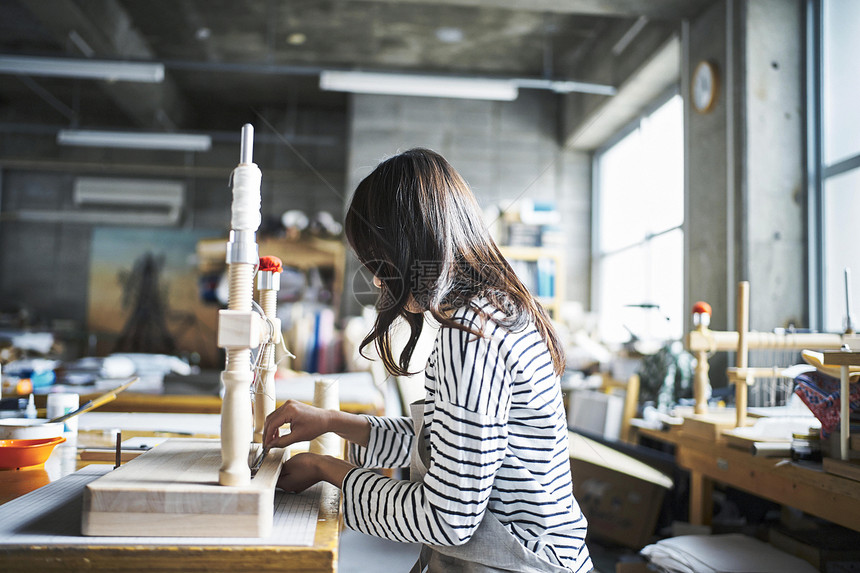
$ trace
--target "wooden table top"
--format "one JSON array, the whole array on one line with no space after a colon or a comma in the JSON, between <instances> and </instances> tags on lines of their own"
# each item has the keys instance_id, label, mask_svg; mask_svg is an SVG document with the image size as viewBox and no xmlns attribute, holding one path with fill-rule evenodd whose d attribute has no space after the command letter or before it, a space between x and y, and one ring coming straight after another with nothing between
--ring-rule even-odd
<instances>
[{"instance_id":1,"label":"wooden table top","mask_svg":"<svg viewBox=\"0 0 860 573\"><path fill-rule=\"evenodd\" d=\"M176 571L209 571L240 572L283 571L301 573L334 572L337 568L339 537L342 524L340 512L340 491L325 483L325 487L320 507L314 543L311 547L262 545L256 546L124 545L48 545L36 547L0 547L0 570L10 573L19 571L25 573L96 569L129 572ZM7 502L56 480L92 462L81 462L79 452L82 448L111 447L113 437L101 432L80 432L77 450L57 447L44 467L18 470L0 470L0 503ZM132 437L123 431L123 438Z\"/></svg>"}]
</instances>

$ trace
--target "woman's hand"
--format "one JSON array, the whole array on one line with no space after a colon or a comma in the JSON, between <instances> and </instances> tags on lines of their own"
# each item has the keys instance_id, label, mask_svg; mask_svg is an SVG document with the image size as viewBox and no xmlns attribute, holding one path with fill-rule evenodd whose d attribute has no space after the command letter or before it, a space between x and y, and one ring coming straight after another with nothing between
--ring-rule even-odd
<instances>
[{"instance_id":1,"label":"woman's hand","mask_svg":"<svg viewBox=\"0 0 860 573\"><path fill-rule=\"evenodd\" d=\"M328 456L310 453L300 453L293 456L283 464L277 486L285 491L298 493L312 486L321 481L326 481L340 488L346 475L354 466L342 460Z\"/></svg>"},{"instance_id":2,"label":"woman's hand","mask_svg":"<svg viewBox=\"0 0 860 573\"><path fill-rule=\"evenodd\" d=\"M333 432L353 443L366 447L369 439L370 425L366 417L337 410L320 409L294 400L288 400L268 416L265 422L263 432L263 440L265 448L278 447L285 447L297 442L311 440L326 432ZM279 432L280 426L290 423L290 433L280 436Z\"/></svg>"},{"instance_id":3,"label":"woman's hand","mask_svg":"<svg viewBox=\"0 0 860 573\"><path fill-rule=\"evenodd\" d=\"M263 432L263 440L265 448L278 447L286 447L297 442L312 440L322 434L330 431L332 411L318 408L293 400L288 400L266 417ZM282 436L280 434L280 427L288 423L290 424L290 432Z\"/></svg>"}]
</instances>

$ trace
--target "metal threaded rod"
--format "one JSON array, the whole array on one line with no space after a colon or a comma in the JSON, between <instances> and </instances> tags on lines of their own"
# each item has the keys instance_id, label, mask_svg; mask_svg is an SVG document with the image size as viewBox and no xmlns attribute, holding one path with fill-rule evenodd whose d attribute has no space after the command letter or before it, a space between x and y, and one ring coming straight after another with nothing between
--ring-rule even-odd
<instances>
[{"instance_id":1,"label":"metal threaded rod","mask_svg":"<svg viewBox=\"0 0 860 573\"><path fill-rule=\"evenodd\" d=\"M254 129L251 124L245 124L242 128L241 133L240 164L249 164L253 163L253 151Z\"/></svg>"},{"instance_id":2,"label":"metal threaded rod","mask_svg":"<svg viewBox=\"0 0 860 573\"><path fill-rule=\"evenodd\" d=\"M233 263L228 268L229 278L228 309L232 310L251 311L251 302L253 295L253 279L254 273L253 266L249 264ZM226 353L227 358L226 363L227 370L243 372L250 369L251 363L251 349L228 349Z\"/></svg>"}]
</instances>

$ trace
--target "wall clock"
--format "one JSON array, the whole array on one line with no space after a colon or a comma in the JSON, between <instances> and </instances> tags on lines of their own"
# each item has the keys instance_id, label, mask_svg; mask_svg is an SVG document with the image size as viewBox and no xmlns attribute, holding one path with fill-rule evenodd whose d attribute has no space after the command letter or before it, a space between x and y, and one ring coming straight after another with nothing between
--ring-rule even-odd
<instances>
[{"instance_id":1,"label":"wall clock","mask_svg":"<svg viewBox=\"0 0 860 573\"><path fill-rule=\"evenodd\" d=\"M707 61L701 61L696 67L692 77L691 96L694 109L700 113L707 113L711 111L715 105L719 88L719 77L717 68L714 63Z\"/></svg>"}]
</instances>

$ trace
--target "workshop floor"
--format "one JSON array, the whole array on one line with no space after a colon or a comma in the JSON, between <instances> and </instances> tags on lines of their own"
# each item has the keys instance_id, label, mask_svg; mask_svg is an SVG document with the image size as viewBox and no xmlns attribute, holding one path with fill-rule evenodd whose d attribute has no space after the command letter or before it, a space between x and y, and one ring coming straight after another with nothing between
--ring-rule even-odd
<instances>
[{"instance_id":1,"label":"workshop floor","mask_svg":"<svg viewBox=\"0 0 860 573\"><path fill-rule=\"evenodd\" d=\"M339 573L374 573L382 571L388 573L408 573L418 556L420 545L398 543L384 540L351 530L345 529L341 534ZM614 573L616 563L621 555L631 553L630 550L599 545L589 542L589 547L595 567L594 573Z\"/></svg>"}]
</instances>

